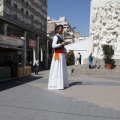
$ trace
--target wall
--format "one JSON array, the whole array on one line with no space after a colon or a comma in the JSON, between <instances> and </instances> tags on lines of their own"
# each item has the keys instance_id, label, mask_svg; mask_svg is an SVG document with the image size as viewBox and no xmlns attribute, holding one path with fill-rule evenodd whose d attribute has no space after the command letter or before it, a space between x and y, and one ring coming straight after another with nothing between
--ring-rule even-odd
<instances>
[{"instance_id":1,"label":"wall","mask_svg":"<svg viewBox=\"0 0 120 120\"><path fill-rule=\"evenodd\" d=\"M92 0L91 3L90 27L90 41L91 51L93 51L93 55L96 57L101 58L103 58L102 45L107 44L112 45L114 50L114 59L120 59L120 1L118 0Z\"/></svg>"}]
</instances>

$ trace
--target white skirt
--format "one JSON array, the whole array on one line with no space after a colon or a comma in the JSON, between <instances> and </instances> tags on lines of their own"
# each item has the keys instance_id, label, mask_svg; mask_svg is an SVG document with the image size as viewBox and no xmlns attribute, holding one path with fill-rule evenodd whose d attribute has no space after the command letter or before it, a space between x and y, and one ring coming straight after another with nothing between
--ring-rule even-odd
<instances>
[{"instance_id":1,"label":"white skirt","mask_svg":"<svg viewBox=\"0 0 120 120\"><path fill-rule=\"evenodd\" d=\"M59 60L54 60L54 55L56 54L53 54L53 56L50 70L49 77L48 85L48 89L63 89L67 87L69 87L68 80L68 76L66 62L65 54L63 53L59 53Z\"/></svg>"}]
</instances>

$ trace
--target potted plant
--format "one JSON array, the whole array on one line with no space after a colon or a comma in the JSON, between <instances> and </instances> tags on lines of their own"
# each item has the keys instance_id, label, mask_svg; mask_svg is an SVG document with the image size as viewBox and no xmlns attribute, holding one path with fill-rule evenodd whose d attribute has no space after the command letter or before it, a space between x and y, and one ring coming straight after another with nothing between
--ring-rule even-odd
<instances>
[{"instance_id":1,"label":"potted plant","mask_svg":"<svg viewBox=\"0 0 120 120\"><path fill-rule=\"evenodd\" d=\"M112 58L114 54L114 50L112 46L113 45L108 45L106 44L102 46L103 52L103 59L105 63L105 67L108 69L111 69L113 64L113 59Z\"/></svg>"}]
</instances>

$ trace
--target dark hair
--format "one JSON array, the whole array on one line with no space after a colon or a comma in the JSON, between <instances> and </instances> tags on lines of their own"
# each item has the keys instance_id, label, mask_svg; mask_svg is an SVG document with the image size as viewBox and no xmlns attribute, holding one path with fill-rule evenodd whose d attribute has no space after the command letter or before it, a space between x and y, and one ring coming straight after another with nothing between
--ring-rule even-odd
<instances>
[{"instance_id":1,"label":"dark hair","mask_svg":"<svg viewBox=\"0 0 120 120\"><path fill-rule=\"evenodd\" d=\"M55 33L56 31L56 30L60 28L61 27L63 27L63 25L57 25L55 28Z\"/></svg>"}]
</instances>

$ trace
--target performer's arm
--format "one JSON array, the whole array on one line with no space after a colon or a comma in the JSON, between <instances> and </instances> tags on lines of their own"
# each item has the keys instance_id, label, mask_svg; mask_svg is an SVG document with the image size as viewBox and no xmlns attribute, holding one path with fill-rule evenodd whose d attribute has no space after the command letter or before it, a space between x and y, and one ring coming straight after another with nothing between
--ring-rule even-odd
<instances>
[{"instance_id":1,"label":"performer's arm","mask_svg":"<svg viewBox=\"0 0 120 120\"><path fill-rule=\"evenodd\" d=\"M65 45L67 45L72 43L74 42L69 41L65 41Z\"/></svg>"},{"instance_id":2,"label":"performer's arm","mask_svg":"<svg viewBox=\"0 0 120 120\"><path fill-rule=\"evenodd\" d=\"M53 37L52 48L57 48L61 46L61 44L57 44L58 37L56 36Z\"/></svg>"}]
</instances>

